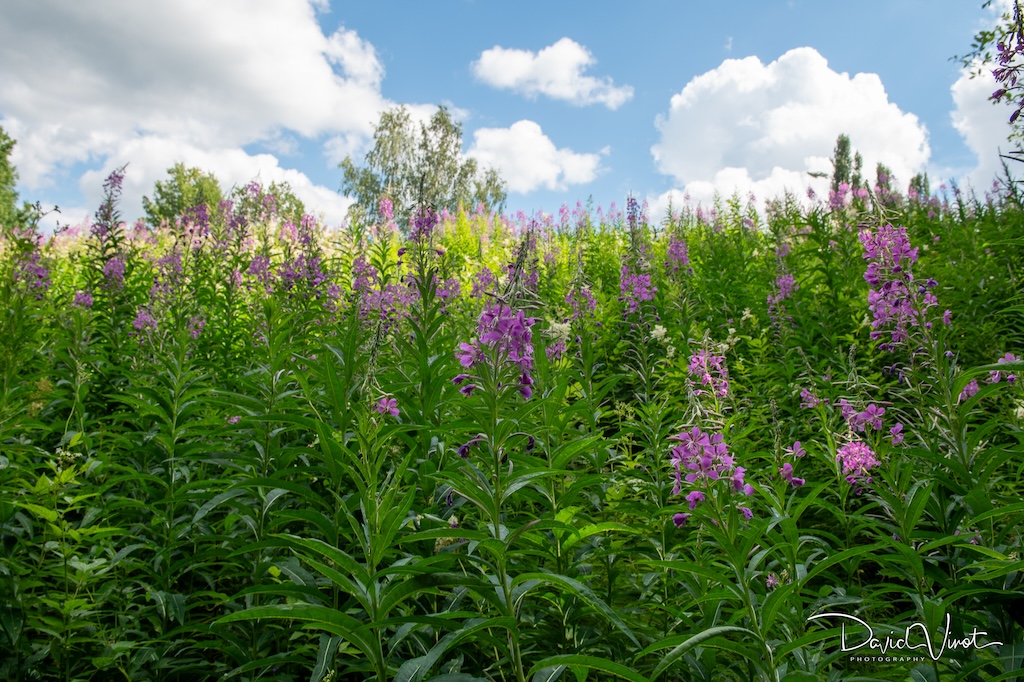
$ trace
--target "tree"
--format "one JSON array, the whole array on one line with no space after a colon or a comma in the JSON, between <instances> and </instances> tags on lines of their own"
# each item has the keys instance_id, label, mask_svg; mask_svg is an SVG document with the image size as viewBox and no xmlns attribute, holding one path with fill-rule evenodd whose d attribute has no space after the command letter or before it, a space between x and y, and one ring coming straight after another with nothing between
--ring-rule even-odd
<instances>
[{"instance_id":1,"label":"tree","mask_svg":"<svg viewBox=\"0 0 1024 682\"><path fill-rule=\"evenodd\" d=\"M154 189L154 199L143 196L143 208L148 223L155 227L165 222L172 224L188 210L205 203L209 215L214 215L219 209L223 194L219 183L214 175L193 167L187 167L180 161L166 171L169 177L166 181L156 181Z\"/></svg>"},{"instance_id":2,"label":"tree","mask_svg":"<svg viewBox=\"0 0 1024 682\"><path fill-rule=\"evenodd\" d=\"M913 176L909 184L908 190L908 194L913 193L919 200L923 202L928 200L930 196L930 181L927 173L918 173Z\"/></svg>"},{"instance_id":3,"label":"tree","mask_svg":"<svg viewBox=\"0 0 1024 682\"><path fill-rule=\"evenodd\" d=\"M462 157L462 129L445 107L439 107L428 123L420 123L417 129L406 107L399 107L382 113L373 135L374 143L360 168L349 155L340 164L343 174L340 192L355 198L354 210L367 220L375 222L382 218L378 212L379 200L384 196L392 200L394 217L399 225L405 225L418 206L428 206L438 210L445 208L454 212L460 206L481 203L489 210L502 210L506 199L506 185L494 169L480 170L475 159Z\"/></svg>"},{"instance_id":4,"label":"tree","mask_svg":"<svg viewBox=\"0 0 1024 682\"><path fill-rule=\"evenodd\" d=\"M11 227L15 226L20 222L21 214L17 207L18 194L15 188L18 178L18 174L14 166L10 163L9 159L15 145L16 141L8 135L4 129L0 126L0 226Z\"/></svg>"},{"instance_id":5,"label":"tree","mask_svg":"<svg viewBox=\"0 0 1024 682\"><path fill-rule=\"evenodd\" d=\"M39 202L34 203L24 202L18 207L18 193L15 188L19 177L16 169L10 161L10 157L17 142L7 134L5 130L0 125L0 228L21 228L38 226L38 222L48 211L44 211ZM52 212L60 213L58 207L54 206Z\"/></svg>"},{"instance_id":6,"label":"tree","mask_svg":"<svg viewBox=\"0 0 1024 682\"><path fill-rule=\"evenodd\" d=\"M299 225L305 212L305 205L294 193L289 182L272 182L265 188L259 181L255 179L244 187L237 187L232 190L231 197L235 214L243 216L250 222L264 221L275 215L281 220L290 222L294 225Z\"/></svg>"},{"instance_id":7,"label":"tree","mask_svg":"<svg viewBox=\"0 0 1024 682\"><path fill-rule=\"evenodd\" d=\"M879 161L876 166L876 179L875 184L876 192L887 194L892 194L893 176L891 169Z\"/></svg>"},{"instance_id":8,"label":"tree","mask_svg":"<svg viewBox=\"0 0 1024 682\"><path fill-rule=\"evenodd\" d=\"M837 139L832 161L833 169L833 173L831 183L831 191L838 196L841 183L850 185L852 167L850 138L845 134L840 134Z\"/></svg>"},{"instance_id":9,"label":"tree","mask_svg":"<svg viewBox=\"0 0 1024 682\"><path fill-rule=\"evenodd\" d=\"M855 191L863 187L864 183L862 175L863 167L863 159L860 153L858 151L854 156L853 170L851 178L851 188Z\"/></svg>"}]
</instances>

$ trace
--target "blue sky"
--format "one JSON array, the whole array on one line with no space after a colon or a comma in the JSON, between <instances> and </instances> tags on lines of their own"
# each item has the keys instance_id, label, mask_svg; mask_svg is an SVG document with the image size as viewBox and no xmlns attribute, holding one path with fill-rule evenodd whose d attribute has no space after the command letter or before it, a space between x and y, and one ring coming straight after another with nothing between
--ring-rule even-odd
<instances>
[{"instance_id":1,"label":"blue sky","mask_svg":"<svg viewBox=\"0 0 1024 682\"><path fill-rule=\"evenodd\" d=\"M967 79L951 56L968 51L976 30L993 24L996 12L969 0L867 0L854 4L804 0L762 0L746 2L489 2L465 0L348 3L322 0L108 1L72 4L52 0L14 0L0 29L0 123L19 143L15 153L22 198L62 206L60 222L80 223L97 205L103 177L113 168L128 162L124 202L126 218L138 217L142 197L176 160L214 172L226 187L253 179L289 181L306 204L332 224L341 222L348 200L337 193L341 177L336 163L348 152L361 159L380 110L404 104L421 118L443 103L463 122L464 153L499 168L510 184L508 210L556 212L563 203L623 204L628 193L649 200L656 219L668 201L710 202L715 193L752 192L760 198L821 185L807 171L826 171L836 134L848 132L870 167L883 160L904 186L914 172L927 171L935 184L952 179L984 191L997 170L997 147L1005 144L1007 113L986 101L992 82Z\"/></svg>"}]
</instances>

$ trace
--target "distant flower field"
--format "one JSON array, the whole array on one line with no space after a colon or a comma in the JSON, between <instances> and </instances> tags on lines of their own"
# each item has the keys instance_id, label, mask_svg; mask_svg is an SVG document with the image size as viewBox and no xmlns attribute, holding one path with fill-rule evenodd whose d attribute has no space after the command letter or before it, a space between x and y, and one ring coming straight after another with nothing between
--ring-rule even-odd
<instances>
[{"instance_id":1,"label":"distant flower field","mask_svg":"<svg viewBox=\"0 0 1024 682\"><path fill-rule=\"evenodd\" d=\"M827 199L779 197L760 212L741 198L652 218L631 198L623 211L578 205L551 217L419 210L408 225L395 225L387 197L379 204L380 223L327 228L310 216L290 223L256 182L214 212L201 205L159 228L122 223L117 206L123 176L111 174L93 224L47 237L30 228L4 225L0 269L0 678L12 680L627 680L1010 680L1024 667L1024 448L1020 434L1024 415L1024 212L1014 183L997 184L982 199L954 188L937 196L844 185Z\"/></svg>"}]
</instances>

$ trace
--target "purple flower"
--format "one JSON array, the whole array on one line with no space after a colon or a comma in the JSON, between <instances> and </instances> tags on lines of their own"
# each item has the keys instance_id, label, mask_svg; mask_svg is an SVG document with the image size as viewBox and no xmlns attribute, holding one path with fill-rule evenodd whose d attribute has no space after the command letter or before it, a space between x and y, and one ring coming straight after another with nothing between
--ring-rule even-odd
<instances>
[{"instance_id":1,"label":"purple flower","mask_svg":"<svg viewBox=\"0 0 1024 682\"><path fill-rule=\"evenodd\" d=\"M691 376L700 380L701 385L710 387L714 395L720 398L726 397L728 392L728 374L725 364L725 356L713 356L704 349L700 349L691 356L688 368ZM698 389L694 392L699 396L702 390Z\"/></svg>"},{"instance_id":2,"label":"purple flower","mask_svg":"<svg viewBox=\"0 0 1024 682\"><path fill-rule=\"evenodd\" d=\"M73 306L82 309L90 309L94 303L92 295L85 291L77 291L73 300Z\"/></svg>"},{"instance_id":3,"label":"purple flower","mask_svg":"<svg viewBox=\"0 0 1024 682\"><path fill-rule=\"evenodd\" d=\"M976 379L972 379L962 390L957 401L962 402L972 397L978 393L979 389L978 383Z\"/></svg>"},{"instance_id":4,"label":"purple flower","mask_svg":"<svg viewBox=\"0 0 1024 682\"><path fill-rule=\"evenodd\" d=\"M566 342L562 339L558 339L545 348L545 352L549 361L555 361L561 358L567 350Z\"/></svg>"},{"instance_id":5,"label":"purple flower","mask_svg":"<svg viewBox=\"0 0 1024 682\"><path fill-rule=\"evenodd\" d=\"M625 303L628 313L634 313L638 311L641 303L653 300L657 288L652 285L650 273L633 273L628 265L623 265L620 274L620 296L619 300Z\"/></svg>"},{"instance_id":6,"label":"purple flower","mask_svg":"<svg viewBox=\"0 0 1024 682\"><path fill-rule=\"evenodd\" d=\"M874 230L864 230L858 235L864 249L863 258L869 261L864 277L871 288L868 295L869 309L873 315L871 339L880 339L886 331L891 339L880 346L884 350L891 350L894 346L907 340L912 327L923 326L930 329L933 322L920 319L925 312L939 303L931 289L938 285L934 280L928 280L925 286L915 285L911 269L918 257L918 249L911 246L905 228L886 225Z\"/></svg>"},{"instance_id":7,"label":"purple flower","mask_svg":"<svg viewBox=\"0 0 1024 682\"><path fill-rule=\"evenodd\" d=\"M692 515L688 513L678 513L673 516L673 522L677 528L681 528Z\"/></svg>"},{"instance_id":8,"label":"purple flower","mask_svg":"<svg viewBox=\"0 0 1024 682\"><path fill-rule=\"evenodd\" d=\"M997 360L997 364L1002 364L1011 362L1015 362L1019 360L1016 356L1009 352ZM1002 379L1003 371L991 371L989 382L992 383L999 383ZM1006 372L1006 379L1009 384L1013 384L1015 382L1016 378L1015 374Z\"/></svg>"},{"instance_id":9,"label":"purple flower","mask_svg":"<svg viewBox=\"0 0 1024 682\"><path fill-rule=\"evenodd\" d=\"M687 494L686 498L690 510L692 511L697 508L698 503L704 501L706 498L703 492L698 490L694 490Z\"/></svg>"},{"instance_id":10,"label":"purple flower","mask_svg":"<svg viewBox=\"0 0 1024 682\"><path fill-rule=\"evenodd\" d=\"M536 323L536 318L527 318L522 310L517 310L505 304L495 303L484 309L478 322L478 340L474 343L461 343L456 354L462 367L471 368L487 360L487 356L484 352L484 347L497 350L500 365L516 365L520 373L520 392L527 400L532 394L533 381L530 373L533 368L533 352L531 327Z\"/></svg>"},{"instance_id":11,"label":"purple flower","mask_svg":"<svg viewBox=\"0 0 1024 682\"><path fill-rule=\"evenodd\" d=\"M676 273L682 268L687 268L690 262L688 256L688 247L686 242L682 238L672 237L669 242L667 250L667 258L665 262L665 266L667 271L672 274Z\"/></svg>"},{"instance_id":12,"label":"purple flower","mask_svg":"<svg viewBox=\"0 0 1024 682\"><path fill-rule=\"evenodd\" d=\"M474 276L471 294L472 298L481 298L486 293L492 291L496 281L494 275L490 269L486 267L482 267L480 271Z\"/></svg>"},{"instance_id":13,"label":"purple flower","mask_svg":"<svg viewBox=\"0 0 1024 682\"><path fill-rule=\"evenodd\" d=\"M810 390L805 388L800 391L801 400L800 407L805 408L814 408L822 401Z\"/></svg>"},{"instance_id":14,"label":"purple flower","mask_svg":"<svg viewBox=\"0 0 1024 682\"><path fill-rule=\"evenodd\" d=\"M785 273L777 276L776 281L776 286L778 289L777 302L791 297L794 290L799 288L795 281L795 276L789 273Z\"/></svg>"},{"instance_id":15,"label":"purple flower","mask_svg":"<svg viewBox=\"0 0 1024 682\"><path fill-rule=\"evenodd\" d=\"M901 423L898 423L890 429L891 441L893 446L900 445L904 441L903 426Z\"/></svg>"},{"instance_id":16,"label":"purple flower","mask_svg":"<svg viewBox=\"0 0 1024 682\"><path fill-rule=\"evenodd\" d=\"M855 419L856 425L868 425L877 430L881 430L883 427L882 417L885 413L885 408L881 408L873 404L869 404L864 411L856 415Z\"/></svg>"},{"instance_id":17,"label":"purple flower","mask_svg":"<svg viewBox=\"0 0 1024 682\"><path fill-rule=\"evenodd\" d=\"M774 573L769 573L766 579L766 585L767 589L774 589L778 587L780 583L778 576Z\"/></svg>"},{"instance_id":18,"label":"purple flower","mask_svg":"<svg viewBox=\"0 0 1024 682\"><path fill-rule=\"evenodd\" d=\"M593 317L597 306L596 300L591 291L587 286L577 287L570 288L563 301L571 306L573 313L572 317L575 321L586 316Z\"/></svg>"},{"instance_id":19,"label":"purple flower","mask_svg":"<svg viewBox=\"0 0 1024 682\"><path fill-rule=\"evenodd\" d=\"M49 269L42 262L42 255L38 248L21 255L15 263L14 280L19 290L29 293L38 299L42 298L51 285Z\"/></svg>"},{"instance_id":20,"label":"purple flower","mask_svg":"<svg viewBox=\"0 0 1024 682\"><path fill-rule=\"evenodd\" d=\"M779 471L782 478L792 485L793 489L804 485L805 481L804 479L795 477L793 475L793 467L791 463L785 462Z\"/></svg>"},{"instance_id":21,"label":"purple flower","mask_svg":"<svg viewBox=\"0 0 1024 682\"><path fill-rule=\"evenodd\" d=\"M434 227L440 222L440 217L432 208L421 208L417 213L413 220L413 224L410 233L410 239L415 242L426 242L430 240Z\"/></svg>"},{"instance_id":22,"label":"purple flower","mask_svg":"<svg viewBox=\"0 0 1024 682\"><path fill-rule=\"evenodd\" d=\"M802 446L801 441L795 441L791 448L785 448L786 452L796 458L800 458L806 455L806 452Z\"/></svg>"},{"instance_id":23,"label":"purple flower","mask_svg":"<svg viewBox=\"0 0 1024 682\"><path fill-rule=\"evenodd\" d=\"M753 518L753 514L752 510L746 507L739 507L739 510L746 520L749 520Z\"/></svg>"},{"instance_id":24,"label":"purple flower","mask_svg":"<svg viewBox=\"0 0 1024 682\"><path fill-rule=\"evenodd\" d=\"M157 327L157 321L146 308L140 308L133 322L133 326L136 332L149 332L156 331Z\"/></svg>"},{"instance_id":25,"label":"purple flower","mask_svg":"<svg viewBox=\"0 0 1024 682\"><path fill-rule=\"evenodd\" d=\"M226 418L226 422L229 424L233 425L238 424L241 418L239 415L234 415Z\"/></svg>"},{"instance_id":26,"label":"purple flower","mask_svg":"<svg viewBox=\"0 0 1024 682\"><path fill-rule=\"evenodd\" d=\"M376 410L381 414L389 413L394 417L399 417L399 410L397 407L397 400L391 396L390 398L385 396L378 401L376 405Z\"/></svg>"},{"instance_id":27,"label":"purple flower","mask_svg":"<svg viewBox=\"0 0 1024 682\"><path fill-rule=\"evenodd\" d=\"M478 443L482 442L487 437L481 433L471 439L457 449L457 453L464 459L467 459L470 453L471 448Z\"/></svg>"},{"instance_id":28,"label":"purple flower","mask_svg":"<svg viewBox=\"0 0 1024 682\"><path fill-rule=\"evenodd\" d=\"M856 484L862 481L868 483L872 482L869 472L874 467L880 465L880 461L876 458L875 454L867 444L859 441L850 441L842 446L837 453L837 460L841 465L847 481L852 484Z\"/></svg>"},{"instance_id":29,"label":"purple flower","mask_svg":"<svg viewBox=\"0 0 1024 682\"><path fill-rule=\"evenodd\" d=\"M123 287L125 268L125 262L120 258L116 256L107 261L103 268L103 273L106 280L106 284L107 288L118 290Z\"/></svg>"}]
</instances>

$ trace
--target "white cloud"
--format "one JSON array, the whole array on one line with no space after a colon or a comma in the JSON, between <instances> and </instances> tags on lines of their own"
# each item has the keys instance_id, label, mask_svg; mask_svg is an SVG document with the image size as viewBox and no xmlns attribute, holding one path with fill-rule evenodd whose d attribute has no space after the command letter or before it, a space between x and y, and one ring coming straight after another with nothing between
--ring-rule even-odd
<instances>
[{"instance_id":1,"label":"white cloud","mask_svg":"<svg viewBox=\"0 0 1024 682\"><path fill-rule=\"evenodd\" d=\"M716 190L725 196L753 191L761 200L787 189L802 195L810 185L820 192L827 182L814 182L807 172L831 172L830 158L838 135L845 132L864 159L864 176L873 180L875 166L879 161L890 167L899 183L906 184L914 174L925 169L930 154L926 129L913 114L904 112L890 102L878 75L861 73L854 76L835 72L815 49L805 47L792 50L765 66L757 57L725 60L719 67L696 77L671 99L669 111L655 120L661 137L651 150L658 170L672 177L695 200L708 198Z\"/></svg>"},{"instance_id":2,"label":"white cloud","mask_svg":"<svg viewBox=\"0 0 1024 682\"><path fill-rule=\"evenodd\" d=\"M5 4L4 21L0 23L0 114L3 125L18 142L12 158L20 173L21 185L30 189L44 188L74 164L84 163L104 169L86 175L81 184L100 178L111 168L129 162L125 206L135 206L172 163L179 160L211 170L226 182L246 181L237 174L264 171L266 180L288 178L308 207L334 215L342 198L310 181L304 174L282 168L272 155L247 155L242 146L260 143L284 153L293 150L297 139L325 140L325 155L340 147L354 151L368 140L380 112L391 105L379 92L384 70L371 45L347 28L325 36L315 16L325 8L321 0L150 0L106 0L86 4L47 0L16 0ZM325 205L311 205L318 196Z\"/></svg>"},{"instance_id":3,"label":"white cloud","mask_svg":"<svg viewBox=\"0 0 1024 682\"><path fill-rule=\"evenodd\" d=\"M633 97L632 86L615 86L610 78L599 79L582 73L597 61L587 48L566 37L537 52L496 46L483 52L478 60L472 64L473 72L478 79L496 88L509 89L531 97L542 95L579 105L603 104L613 111Z\"/></svg>"},{"instance_id":4,"label":"white cloud","mask_svg":"<svg viewBox=\"0 0 1024 682\"><path fill-rule=\"evenodd\" d=\"M953 124L968 147L977 156L977 166L963 177L975 190L986 190L997 176L1002 174L1000 151L1006 153L1018 147L1007 140L1012 128L1008 121L1014 107L1008 102L995 106L988 98L998 86L989 69L984 69L981 75L973 78L965 71L951 88L955 108L951 115Z\"/></svg>"},{"instance_id":5,"label":"white cloud","mask_svg":"<svg viewBox=\"0 0 1024 682\"><path fill-rule=\"evenodd\" d=\"M510 191L524 193L543 187L552 190L565 190L569 185L584 184L593 180L600 171L600 154L575 152L567 148L557 148L535 121L521 120L506 128L484 128L476 130L473 135L473 145L466 155L478 160L482 166L493 166L507 182ZM601 154L607 154L607 147Z\"/></svg>"}]
</instances>

